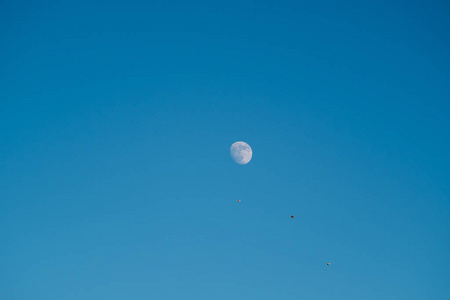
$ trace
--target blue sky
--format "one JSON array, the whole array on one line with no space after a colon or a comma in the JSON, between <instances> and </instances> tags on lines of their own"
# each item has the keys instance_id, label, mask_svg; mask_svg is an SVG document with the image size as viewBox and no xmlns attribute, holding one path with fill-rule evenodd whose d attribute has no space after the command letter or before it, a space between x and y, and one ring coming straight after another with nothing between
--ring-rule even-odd
<instances>
[{"instance_id":1,"label":"blue sky","mask_svg":"<svg viewBox=\"0 0 450 300\"><path fill-rule=\"evenodd\" d=\"M0 277L0 299L347 299L450 299L449 283L450 217L450 133L449 6L443 1L318 1L313 4L299 1L191 1L0 1ZM229 154L230 145L243 140L253 148L253 158L247 166L234 163Z\"/></svg>"}]
</instances>

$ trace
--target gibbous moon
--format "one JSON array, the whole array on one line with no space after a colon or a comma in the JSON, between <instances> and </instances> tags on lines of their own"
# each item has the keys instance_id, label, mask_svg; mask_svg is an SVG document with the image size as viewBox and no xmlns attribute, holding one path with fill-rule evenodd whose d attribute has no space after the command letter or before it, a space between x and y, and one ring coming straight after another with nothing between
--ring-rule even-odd
<instances>
[{"instance_id":1,"label":"gibbous moon","mask_svg":"<svg viewBox=\"0 0 450 300\"><path fill-rule=\"evenodd\" d=\"M230 149L230 152L231 156L236 163L241 164L246 164L251 160L252 156L252 149L247 143L240 141L233 143Z\"/></svg>"}]
</instances>

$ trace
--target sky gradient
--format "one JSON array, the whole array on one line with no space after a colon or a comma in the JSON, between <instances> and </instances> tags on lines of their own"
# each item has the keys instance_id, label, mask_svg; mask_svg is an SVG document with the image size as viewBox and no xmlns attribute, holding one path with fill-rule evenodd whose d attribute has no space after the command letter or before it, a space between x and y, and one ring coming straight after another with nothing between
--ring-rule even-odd
<instances>
[{"instance_id":1,"label":"sky gradient","mask_svg":"<svg viewBox=\"0 0 450 300\"><path fill-rule=\"evenodd\" d=\"M0 299L22 300L123 299L311 299L385 299L450 299L450 153L450 6L443 1L316 1L312 4L300 1L93 1L0 1ZM230 156L229 147L236 141L248 142L254 153L248 165L237 165Z\"/></svg>"}]
</instances>

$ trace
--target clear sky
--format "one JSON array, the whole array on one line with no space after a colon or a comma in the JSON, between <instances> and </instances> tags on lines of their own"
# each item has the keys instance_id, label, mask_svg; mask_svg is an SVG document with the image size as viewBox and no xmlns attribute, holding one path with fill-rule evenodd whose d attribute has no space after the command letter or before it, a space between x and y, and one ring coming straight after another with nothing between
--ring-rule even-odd
<instances>
[{"instance_id":1,"label":"clear sky","mask_svg":"<svg viewBox=\"0 0 450 300\"><path fill-rule=\"evenodd\" d=\"M308 299L312 300L339 299L450 299L450 50L450 6L444 1L148 1L0 1L0 299L20 300L131 299ZM228 150L235 141L245 141L253 148L253 158L247 166L234 163Z\"/></svg>"}]
</instances>

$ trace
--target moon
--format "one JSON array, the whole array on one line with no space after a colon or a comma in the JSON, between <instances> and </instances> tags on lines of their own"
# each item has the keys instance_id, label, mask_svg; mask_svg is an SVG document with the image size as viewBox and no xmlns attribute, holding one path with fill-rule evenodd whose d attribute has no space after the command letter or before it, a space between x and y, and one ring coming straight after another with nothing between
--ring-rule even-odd
<instances>
[{"instance_id":1,"label":"moon","mask_svg":"<svg viewBox=\"0 0 450 300\"><path fill-rule=\"evenodd\" d=\"M252 149L247 143L240 141L233 143L230 148L230 152L231 156L236 163L244 165L245 164L249 163L252 157Z\"/></svg>"}]
</instances>

